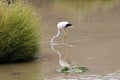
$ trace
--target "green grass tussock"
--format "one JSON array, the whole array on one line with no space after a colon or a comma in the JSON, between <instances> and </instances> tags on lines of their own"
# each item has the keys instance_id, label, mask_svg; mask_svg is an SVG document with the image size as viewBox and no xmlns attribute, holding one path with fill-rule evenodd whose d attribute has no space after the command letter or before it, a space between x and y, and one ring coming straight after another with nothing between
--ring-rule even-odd
<instances>
[{"instance_id":1,"label":"green grass tussock","mask_svg":"<svg viewBox=\"0 0 120 80\"><path fill-rule=\"evenodd\" d=\"M35 11L31 6L27 5L22 2L17 2L14 4L8 5L5 3L0 2L0 63L5 62L14 62L18 61L29 60L34 59L34 57L39 51L40 47L39 43L40 39L40 19L39 21L40 17L35 13Z\"/></svg>"}]
</instances>

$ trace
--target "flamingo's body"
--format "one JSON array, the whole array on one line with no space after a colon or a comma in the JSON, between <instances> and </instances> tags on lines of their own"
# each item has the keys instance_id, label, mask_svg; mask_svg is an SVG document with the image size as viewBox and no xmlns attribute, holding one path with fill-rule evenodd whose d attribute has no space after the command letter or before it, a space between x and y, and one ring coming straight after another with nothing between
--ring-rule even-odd
<instances>
[{"instance_id":1,"label":"flamingo's body","mask_svg":"<svg viewBox=\"0 0 120 80\"><path fill-rule=\"evenodd\" d=\"M58 37L59 37L61 31L63 31L65 35L64 38L66 38L67 34L65 31L65 28L69 27L73 27L72 24L68 23L70 22L64 21L63 22L59 22L57 25L58 33L54 36L52 37L51 42L51 46L52 50L58 54L59 56L59 65L62 67L69 67L71 65L67 63L68 62L63 61L61 57L61 53L60 52L55 50L54 47L53 43L54 45L54 39Z\"/></svg>"}]
</instances>

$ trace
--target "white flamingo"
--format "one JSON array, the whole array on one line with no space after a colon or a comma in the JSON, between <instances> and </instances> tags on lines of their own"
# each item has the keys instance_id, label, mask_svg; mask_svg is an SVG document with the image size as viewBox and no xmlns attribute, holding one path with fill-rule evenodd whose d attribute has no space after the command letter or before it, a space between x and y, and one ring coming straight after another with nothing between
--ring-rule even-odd
<instances>
[{"instance_id":1,"label":"white flamingo","mask_svg":"<svg viewBox=\"0 0 120 80\"><path fill-rule=\"evenodd\" d=\"M71 27L75 27L73 26L72 25L72 24L66 21L62 21L64 22L59 22L57 25L58 33L54 36L52 37L51 42L51 49L59 55L59 65L62 67L70 67L70 64L62 60L62 56L60 52L56 50L55 50L54 46L54 42L55 38L59 37L61 31L65 32L64 33L64 38L65 44L67 44L66 40L67 34L65 31L65 28Z\"/></svg>"}]
</instances>

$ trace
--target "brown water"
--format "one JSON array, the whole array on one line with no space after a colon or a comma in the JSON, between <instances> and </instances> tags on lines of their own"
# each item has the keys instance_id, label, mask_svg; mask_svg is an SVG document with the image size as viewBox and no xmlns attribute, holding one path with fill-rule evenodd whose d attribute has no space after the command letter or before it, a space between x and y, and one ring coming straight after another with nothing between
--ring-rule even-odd
<instances>
[{"instance_id":1,"label":"brown water","mask_svg":"<svg viewBox=\"0 0 120 80\"><path fill-rule=\"evenodd\" d=\"M34 6L35 6L42 17L42 37L41 46L42 50L41 52L42 60L38 60L31 62L27 63L13 64L8 64L0 65L0 80L120 80L120 48L120 21L120 1L118 0L90 0L92 1L86 0L28 0L30 4L32 2ZM71 44L76 46L71 47L63 46L56 46L57 49L62 53L63 57L63 59L71 63L72 66L78 65L87 67L89 69L87 72L78 74L64 74L54 71L61 68L58 63L58 55L51 50L50 45L50 41L51 37L55 35L57 33L56 24L60 21L69 21L76 27L72 28L66 29L69 36L68 38L70 43ZM57 43L61 43L63 40L63 33L56 41Z\"/></svg>"}]
</instances>

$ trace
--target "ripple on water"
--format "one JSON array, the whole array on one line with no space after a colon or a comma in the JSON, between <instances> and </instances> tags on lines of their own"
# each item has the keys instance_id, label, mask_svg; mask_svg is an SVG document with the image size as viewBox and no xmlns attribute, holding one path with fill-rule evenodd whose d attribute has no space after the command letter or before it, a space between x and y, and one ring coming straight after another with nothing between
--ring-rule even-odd
<instances>
[{"instance_id":1,"label":"ripple on water","mask_svg":"<svg viewBox=\"0 0 120 80\"><path fill-rule=\"evenodd\" d=\"M63 77L59 78L55 78L57 77L50 79L43 79L46 80L120 80L120 70L117 71L113 73L109 73L103 76L104 75L91 74L82 75L78 76L75 77L75 76L72 78L61 78Z\"/></svg>"}]
</instances>

